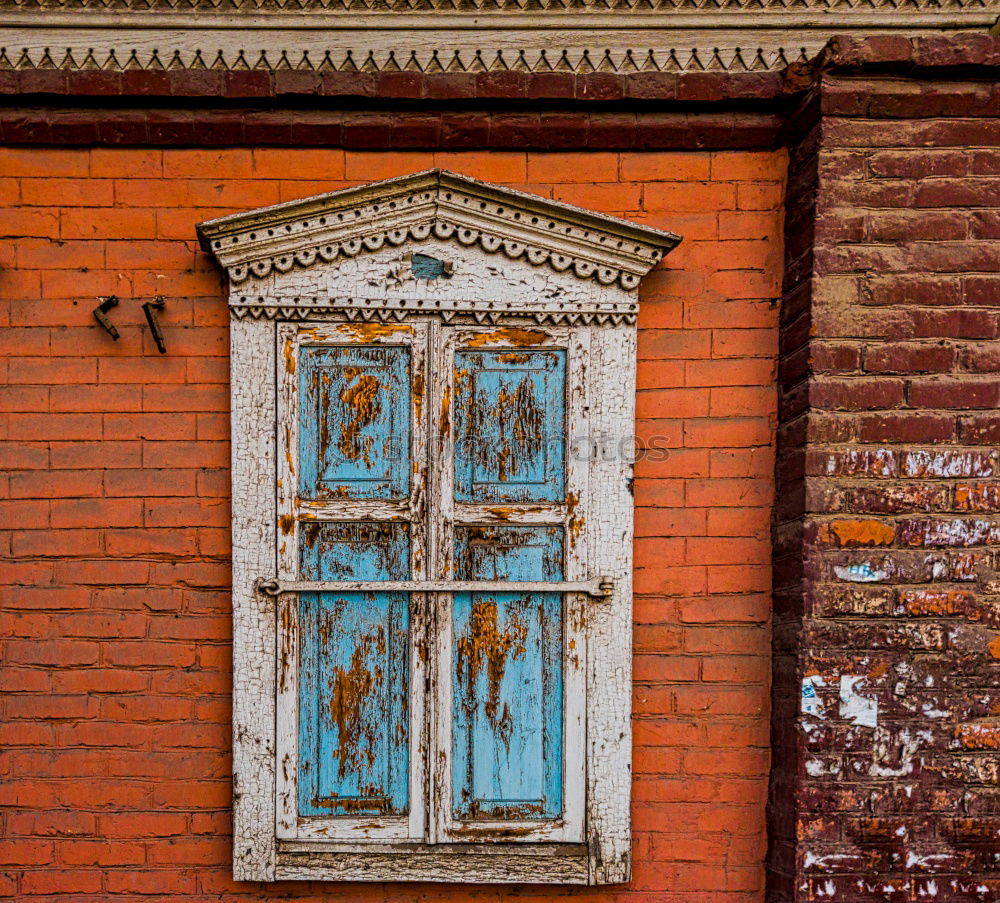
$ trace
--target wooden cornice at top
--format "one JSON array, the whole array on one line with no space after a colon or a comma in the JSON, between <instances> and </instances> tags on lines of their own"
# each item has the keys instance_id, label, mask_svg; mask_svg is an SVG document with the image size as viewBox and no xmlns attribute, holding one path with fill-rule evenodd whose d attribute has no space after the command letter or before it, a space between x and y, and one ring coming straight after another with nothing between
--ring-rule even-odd
<instances>
[{"instance_id":1,"label":"wooden cornice at top","mask_svg":"<svg viewBox=\"0 0 1000 903\"><path fill-rule=\"evenodd\" d=\"M536 73L733 72L775 71L815 55L835 33L859 36L916 36L960 32L986 32L1000 15L1000 0L929 0L0 0L0 70L104 71L223 71L462 74L505 71Z\"/></svg>"}]
</instances>

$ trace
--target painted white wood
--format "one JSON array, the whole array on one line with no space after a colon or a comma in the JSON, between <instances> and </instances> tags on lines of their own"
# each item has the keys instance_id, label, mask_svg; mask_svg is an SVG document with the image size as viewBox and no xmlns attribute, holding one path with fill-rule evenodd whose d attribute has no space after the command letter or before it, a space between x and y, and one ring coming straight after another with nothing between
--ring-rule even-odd
<instances>
[{"instance_id":1,"label":"painted white wood","mask_svg":"<svg viewBox=\"0 0 1000 903\"><path fill-rule=\"evenodd\" d=\"M123 68L135 50L137 66L155 69L175 64L187 68L318 68L323 65L350 72L417 68L427 72L523 69L528 71L619 72L717 68L738 71L784 68L804 51L811 58L835 34L861 31L871 35L925 35L957 30L988 30L997 17L997 0L957 0L946 5L923 1L872 8L854 0L832 7L828 0L814 0L757 8L748 0L738 0L725 7L700 0L679 8L615 7L584 0L577 9L543 0L540 8L505 10L471 7L457 11L449 0L438 0L431 9L414 9L404 0L316 9L238 3L225 11L202 7L179 12L133 0L109 9L91 0L86 10L68 0L60 0L20 11L6 8L0 16L0 40L17 66L23 49L29 65L42 66L47 54L60 69L80 69L91 49L102 68ZM111 51L116 54L116 66L106 63ZM67 48L72 49L72 62L64 62Z\"/></svg>"},{"instance_id":2,"label":"painted white wood","mask_svg":"<svg viewBox=\"0 0 1000 903\"><path fill-rule=\"evenodd\" d=\"M606 590L605 576L595 570L588 543L590 510L594 501L590 492L590 458L586 451L586 436L590 430L591 381L589 377L591 328L577 328L567 336L567 375L566 508L559 521L564 526L566 574L567 581L586 580L596 577ZM587 779L587 672L589 652L588 622L591 608L609 601L605 596L597 604L594 598L578 594L567 594L564 599L564 735L566 739L564 754L564 804L565 840L583 840L586 821Z\"/></svg>"},{"instance_id":3,"label":"painted white wood","mask_svg":"<svg viewBox=\"0 0 1000 903\"><path fill-rule=\"evenodd\" d=\"M235 875L242 879L409 880L609 884L630 878L632 469L635 381L635 284L677 237L447 174L429 173L371 186L346 198L339 193L215 221L199 228L204 245L238 278L231 288L233 354ZM271 596L253 590L256 580L282 581L289 590L299 589L296 533L299 520L368 519L408 520L413 526L411 642L411 811L408 819L298 818L294 778L297 735L297 604L295 591ZM614 579L610 599L597 600L581 592L564 593L565 764L563 817L548 823L523 822L524 835L512 842L509 823L451 823L451 593L455 523L562 525L567 536L565 589L587 589L604 576ZM297 499L297 357L303 344L407 343L424 391L412 407L414 492L402 503ZM454 351L458 348L567 348L567 502L507 505L454 503L452 428ZM338 237L348 250L316 260L314 219L325 210L367 208L420 191L439 192L450 186L492 207L471 217L465 237L432 205L423 204L428 221L379 208L374 231ZM419 252L447 261L451 275L434 280L411 278L412 253ZM551 217L578 232L556 243L524 227L524 216ZM224 244L233 237L250 241L236 259ZM628 253L606 247L625 236L638 242ZM283 234L271 239L250 233L282 224ZM520 246L530 232L535 250Z\"/></svg>"},{"instance_id":4,"label":"painted white wood","mask_svg":"<svg viewBox=\"0 0 1000 903\"><path fill-rule=\"evenodd\" d=\"M275 880L275 833L272 826L275 806L275 612L272 601L254 590L257 579L275 568L275 383L274 326L264 321L231 321L232 471L233 739L233 871L235 880Z\"/></svg>"},{"instance_id":5,"label":"painted white wood","mask_svg":"<svg viewBox=\"0 0 1000 903\"><path fill-rule=\"evenodd\" d=\"M479 883L504 884L520 883L543 884L587 884L589 879L586 852L582 846L574 849L559 845L543 844L535 851L528 845L523 845L515 852L501 848L479 851L462 851L455 854L429 848L425 851L397 850L382 852L282 852L276 872L278 880L302 880Z\"/></svg>"},{"instance_id":6,"label":"painted white wood","mask_svg":"<svg viewBox=\"0 0 1000 903\"><path fill-rule=\"evenodd\" d=\"M627 291L636 288L641 277L681 240L677 235L439 169L434 169L211 220L197 227L202 247L226 267L234 287L250 278L326 265L372 251L433 238L479 248L498 259L525 259L533 266L541 266L605 286L617 283ZM383 274L379 282L389 281L391 274ZM544 298L535 298L535 305L544 305Z\"/></svg>"},{"instance_id":7,"label":"painted white wood","mask_svg":"<svg viewBox=\"0 0 1000 903\"><path fill-rule=\"evenodd\" d=\"M397 246L386 242L381 248L351 257L339 254L333 259L308 266L296 265L284 273L274 270L260 277L251 268L234 293L235 300L258 306L328 305L343 310L408 309L413 315L428 311L443 316L474 308L501 310L534 314L537 310L565 311L577 306L609 313L635 311L637 302L633 293L617 284L604 285L596 280L566 279L564 274L530 260L527 255L512 259L501 251L485 254L479 245L465 246L453 235L451 239L439 239L431 232L426 239ZM451 265L448 277L431 280L413 277L411 260L414 253L431 256Z\"/></svg>"},{"instance_id":8,"label":"painted white wood","mask_svg":"<svg viewBox=\"0 0 1000 903\"><path fill-rule=\"evenodd\" d=\"M297 326L281 322L275 330L275 344L277 412L275 430L277 449L276 459L278 472L276 481L277 517L272 527L277 556L277 576L282 579L294 579L298 574L299 524L297 515L298 419L295 414L298 404L298 375ZM278 840L298 837L297 801L298 797L298 680L299 636L298 599L290 594L279 597L276 644L277 675L276 692L276 752L277 756L275 830Z\"/></svg>"},{"instance_id":9,"label":"painted white wood","mask_svg":"<svg viewBox=\"0 0 1000 903\"><path fill-rule=\"evenodd\" d=\"M432 543L431 574L440 579L454 579L454 450L453 439L455 390L454 385L454 328L434 324L431 334L430 370L435 376L430 385L432 450L430 488L436 503L436 516L431 519ZM428 711L431 797L433 803L429 811L428 831L430 844L445 844L448 839L449 813L451 806L451 712L452 686L451 663L453 595L448 592L434 595L433 633L428 642L430 673L432 677L431 704Z\"/></svg>"},{"instance_id":10,"label":"painted white wood","mask_svg":"<svg viewBox=\"0 0 1000 903\"><path fill-rule=\"evenodd\" d=\"M407 581L275 581L271 584L263 583L258 588L263 592L274 595L280 594L318 592L495 592L501 591L516 592L567 592L580 593L597 598L603 598L608 594L604 588L613 586L611 581L604 582L600 577L588 580L572 581L525 581L451 580ZM480 519L477 523L492 523ZM506 518L501 523L510 523Z\"/></svg>"},{"instance_id":11,"label":"painted white wood","mask_svg":"<svg viewBox=\"0 0 1000 903\"><path fill-rule=\"evenodd\" d=\"M596 442L591 462L589 491L596 502L588 507L588 550L591 566L615 578L612 604L588 608L588 667L587 838L590 855L590 884L623 883L631 876L630 830L631 756L631 686L633 502L631 489L635 400L635 330L627 327L594 329L590 349L591 434Z\"/></svg>"}]
</instances>

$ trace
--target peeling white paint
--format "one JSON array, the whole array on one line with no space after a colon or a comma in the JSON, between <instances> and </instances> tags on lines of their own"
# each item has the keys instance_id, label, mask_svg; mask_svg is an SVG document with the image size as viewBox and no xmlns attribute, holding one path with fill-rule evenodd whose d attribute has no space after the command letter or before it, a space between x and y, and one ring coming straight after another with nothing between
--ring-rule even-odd
<instances>
[{"instance_id":1,"label":"peeling white paint","mask_svg":"<svg viewBox=\"0 0 1000 903\"><path fill-rule=\"evenodd\" d=\"M906 858L905 867L910 868L917 866L924 868L933 868L936 864L941 863L948 864L951 860L951 855L946 853L928 854L920 855L913 851L909 851Z\"/></svg>"},{"instance_id":2,"label":"peeling white paint","mask_svg":"<svg viewBox=\"0 0 1000 903\"><path fill-rule=\"evenodd\" d=\"M829 762L819 759L806 759L805 766L807 774L813 777L817 777L827 775L839 775L841 769L839 761L835 760Z\"/></svg>"},{"instance_id":3,"label":"peeling white paint","mask_svg":"<svg viewBox=\"0 0 1000 903\"><path fill-rule=\"evenodd\" d=\"M865 684L866 678L862 676L843 675L840 679L840 706L839 711L840 717L850 720L856 726L876 727L878 718L877 709L877 699L861 695L855 687L859 684Z\"/></svg>"},{"instance_id":4,"label":"peeling white paint","mask_svg":"<svg viewBox=\"0 0 1000 903\"><path fill-rule=\"evenodd\" d=\"M991 459L984 459L981 450L971 451L943 451L914 450L905 453L902 459L902 467L903 475L909 477L937 477L944 478L967 477L989 477L994 475L995 468Z\"/></svg>"},{"instance_id":5,"label":"peeling white paint","mask_svg":"<svg viewBox=\"0 0 1000 903\"><path fill-rule=\"evenodd\" d=\"M899 732L898 741L898 749L891 750L899 754L890 758L899 760L898 767L884 764L890 757L891 739L889 732L878 727L872 749L873 760L868 772L871 777L901 777L912 773L915 765L915 756L923 736L912 737L908 730L904 729ZM913 785L905 785L903 789L909 799L912 795Z\"/></svg>"}]
</instances>

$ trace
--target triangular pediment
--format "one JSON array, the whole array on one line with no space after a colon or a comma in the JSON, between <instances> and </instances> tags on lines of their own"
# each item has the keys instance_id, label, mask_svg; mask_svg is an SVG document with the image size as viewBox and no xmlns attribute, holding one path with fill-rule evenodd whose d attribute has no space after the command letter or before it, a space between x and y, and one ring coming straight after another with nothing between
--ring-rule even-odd
<instances>
[{"instance_id":1,"label":"triangular pediment","mask_svg":"<svg viewBox=\"0 0 1000 903\"><path fill-rule=\"evenodd\" d=\"M308 268L408 244L452 242L465 247L476 246L488 255L500 255L606 286L616 285L629 292L637 287L641 277L681 240L677 235L441 170L427 171L211 220L197 226L202 246L226 269L234 288L297 268Z\"/></svg>"}]
</instances>

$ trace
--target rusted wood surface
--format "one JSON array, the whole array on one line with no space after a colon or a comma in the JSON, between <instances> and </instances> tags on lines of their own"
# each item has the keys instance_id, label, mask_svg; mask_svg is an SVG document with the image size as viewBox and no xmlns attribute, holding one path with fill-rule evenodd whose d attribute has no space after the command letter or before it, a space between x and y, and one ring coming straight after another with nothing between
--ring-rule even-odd
<instances>
[{"instance_id":1,"label":"rusted wood surface","mask_svg":"<svg viewBox=\"0 0 1000 903\"><path fill-rule=\"evenodd\" d=\"M418 592L380 586L384 579L362 580L358 590L339 585L336 577L404 578L424 576L425 467L410 464L426 458L422 422L426 337L425 325L281 324L278 328L279 382L279 574L281 581L306 587L307 595L282 597L279 627L279 776L278 833L280 837L403 841L423 837L425 760L422 724L411 725L410 712L423 709L424 661L416 645L425 632L425 603ZM405 529L406 547L382 547L376 542L330 544L319 568L309 571L307 562L317 549L317 530L349 528L359 530ZM405 371L385 372L384 361L405 353ZM395 723L396 743L387 745L381 728ZM386 607L387 622L373 623L372 609ZM333 781L322 779L333 759L338 763ZM399 447L388 447L393 425ZM389 624L406 622L402 636ZM330 671L325 677L303 671ZM391 424L382 414L392 408ZM310 370L309 359L322 362Z\"/></svg>"}]
</instances>

